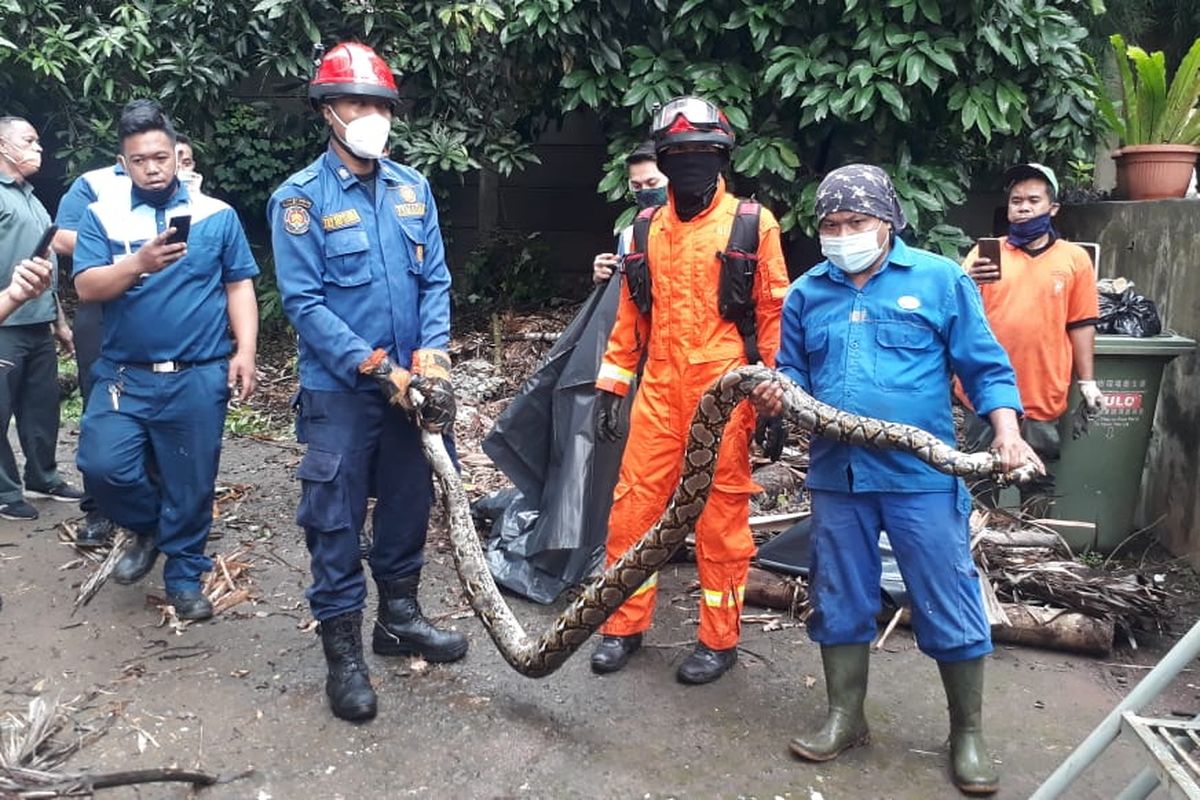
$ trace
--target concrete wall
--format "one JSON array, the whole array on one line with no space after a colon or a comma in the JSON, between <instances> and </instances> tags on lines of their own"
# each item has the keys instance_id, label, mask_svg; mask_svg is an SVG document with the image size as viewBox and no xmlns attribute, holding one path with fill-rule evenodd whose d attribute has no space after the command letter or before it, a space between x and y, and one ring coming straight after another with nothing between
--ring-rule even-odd
<instances>
[{"instance_id":1,"label":"concrete wall","mask_svg":"<svg viewBox=\"0 0 1200 800\"><path fill-rule=\"evenodd\" d=\"M1135 282L1140 292L1157 303L1166 328L1200 341L1200 199L1135 202L1109 202L1063 207L1058 219L1060 230L1072 240L1097 242L1101 245L1100 277L1125 277ZM1200 565L1200 354L1194 353L1172 361L1166 368L1145 469L1137 524L1147 525L1163 517L1157 528L1161 539L1174 554L1187 556L1194 565Z\"/></svg>"}]
</instances>

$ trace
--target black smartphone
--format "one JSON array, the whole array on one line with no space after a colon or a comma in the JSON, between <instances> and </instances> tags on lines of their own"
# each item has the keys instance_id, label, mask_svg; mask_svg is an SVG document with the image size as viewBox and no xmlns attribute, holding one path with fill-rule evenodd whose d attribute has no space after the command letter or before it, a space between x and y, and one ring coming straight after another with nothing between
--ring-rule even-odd
<instances>
[{"instance_id":1,"label":"black smartphone","mask_svg":"<svg viewBox=\"0 0 1200 800\"><path fill-rule=\"evenodd\" d=\"M41 237L36 247L31 254L30 258L46 258L48 256L52 241L58 230L58 225L51 224L46 230Z\"/></svg>"},{"instance_id":2,"label":"black smartphone","mask_svg":"<svg viewBox=\"0 0 1200 800\"><path fill-rule=\"evenodd\" d=\"M979 257L988 259L997 268L997 279L1000 279L1001 261L1001 240L998 238L980 238L977 243Z\"/></svg>"},{"instance_id":3,"label":"black smartphone","mask_svg":"<svg viewBox=\"0 0 1200 800\"><path fill-rule=\"evenodd\" d=\"M166 241L167 244L176 244L186 242L190 231L191 215L180 215L172 218L168 220L168 227L176 230Z\"/></svg>"}]
</instances>

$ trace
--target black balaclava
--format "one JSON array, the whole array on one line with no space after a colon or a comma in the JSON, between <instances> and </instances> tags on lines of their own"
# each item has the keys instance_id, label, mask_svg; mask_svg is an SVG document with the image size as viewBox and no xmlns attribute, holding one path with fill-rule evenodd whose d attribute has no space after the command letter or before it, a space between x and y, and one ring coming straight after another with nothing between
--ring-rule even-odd
<instances>
[{"instance_id":1,"label":"black balaclava","mask_svg":"<svg viewBox=\"0 0 1200 800\"><path fill-rule=\"evenodd\" d=\"M669 179L668 188L675 201L675 209L679 218L684 221L690 220L706 209L713 200L721 171L729 159L726 153L716 150L663 152L658 159L658 167Z\"/></svg>"}]
</instances>

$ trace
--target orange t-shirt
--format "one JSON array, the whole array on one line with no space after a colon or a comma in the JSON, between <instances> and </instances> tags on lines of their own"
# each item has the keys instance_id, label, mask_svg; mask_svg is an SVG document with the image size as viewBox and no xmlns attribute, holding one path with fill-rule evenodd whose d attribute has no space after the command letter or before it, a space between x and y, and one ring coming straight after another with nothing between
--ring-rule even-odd
<instances>
[{"instance_id":1,"label":"orange t-shirt","mask_svg":"<svg viewBox=\"0 0 1200 800\"><path fill-rule=\"evenodd\" d=\"M1095 275L1089 255L1079 246L1060 239L1036 257L1009 245L1006 238L1002 245L1001 280L979 286L987 317L998 340L1007 352L1014 368L1025 415L1032 420L1055 421L1067 411L1067 398L1072 379L1073 349L1067 332L1070 328L1096 321L1099 315ZM963 262L967 268L978 256L974 247Z\"/></svg>"}]
</instances>

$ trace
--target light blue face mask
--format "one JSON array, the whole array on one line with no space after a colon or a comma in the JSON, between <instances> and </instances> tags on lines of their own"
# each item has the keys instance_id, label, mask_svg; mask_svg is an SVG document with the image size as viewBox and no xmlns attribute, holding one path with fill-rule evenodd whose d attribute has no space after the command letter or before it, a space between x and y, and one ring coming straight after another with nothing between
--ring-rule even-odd
<instances>
[{"instance_id":1,"label":"light blue face mask","mask_svg":"<svg viewBox=\"0 0 1200 800\"><path fill-rule=\"evenodd\" d=\"M839 237L821 236L820 241L822 253L832 264L848 274L857 274L871 267L883 252L884 245L879 244L877 237L879 227L870 230Z\"/></svg>"}]
</instances>

